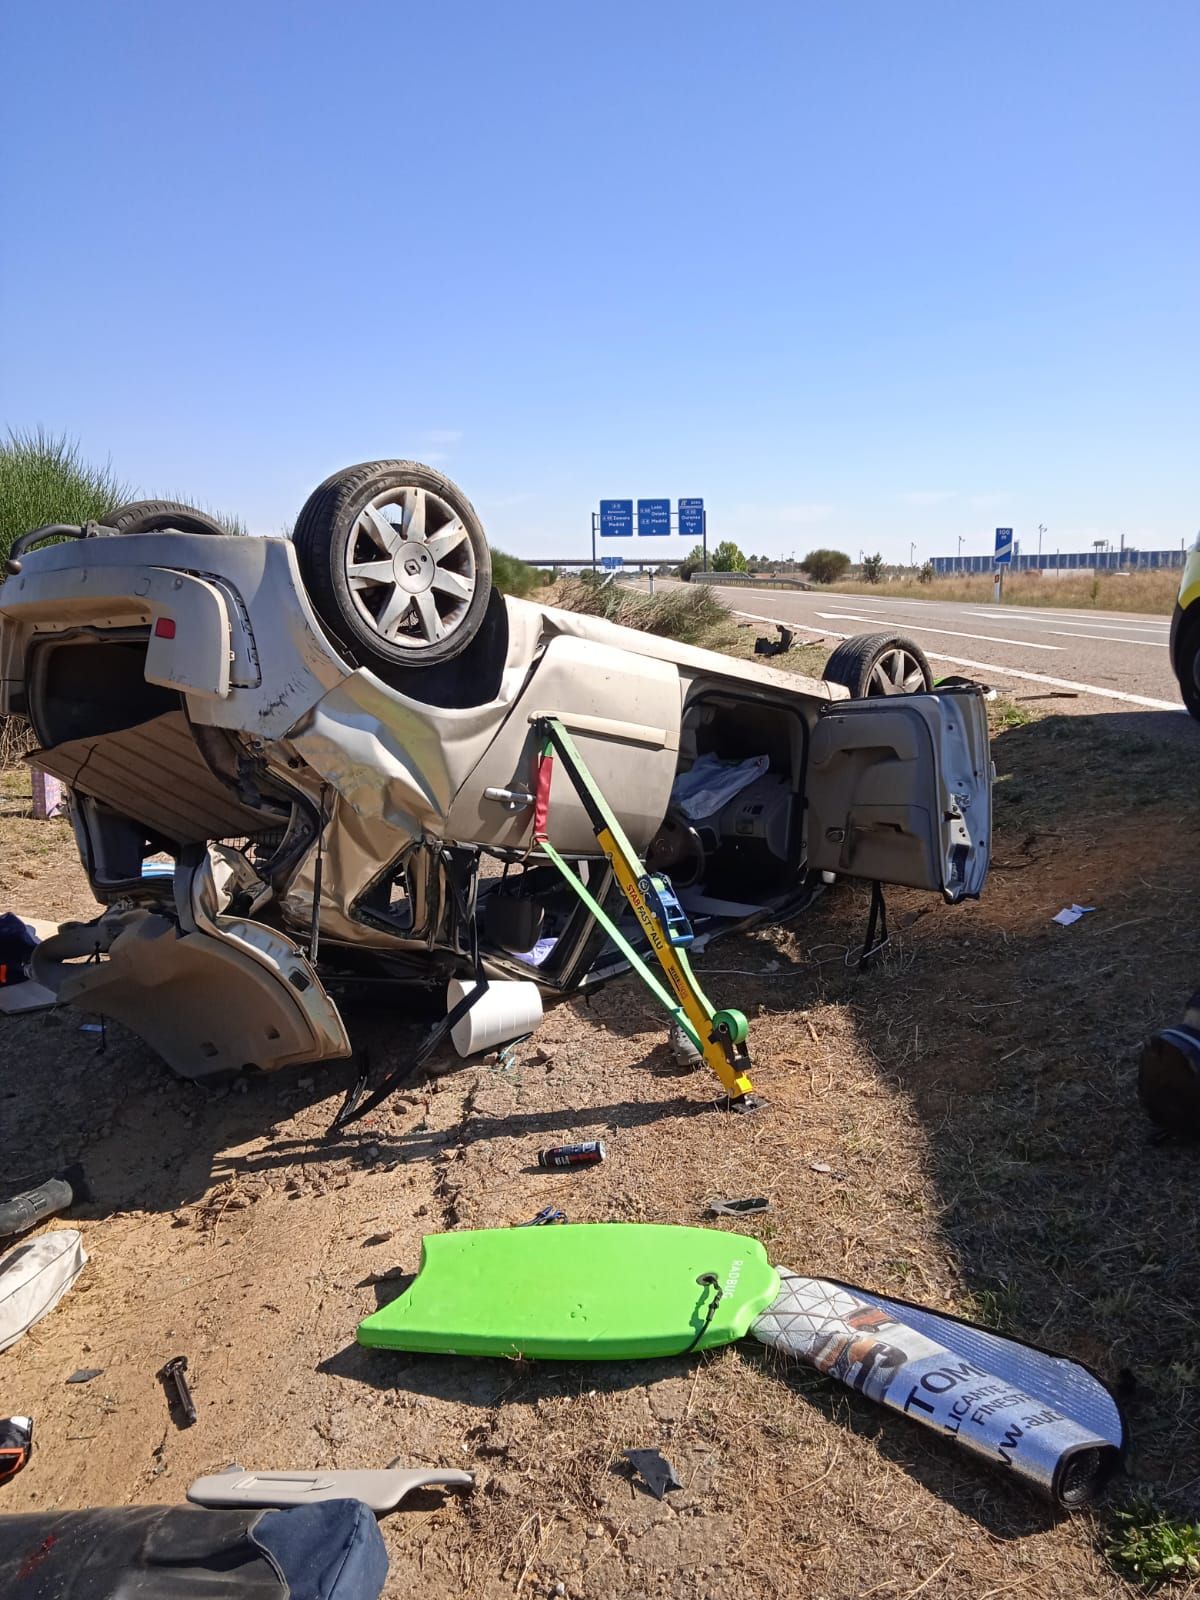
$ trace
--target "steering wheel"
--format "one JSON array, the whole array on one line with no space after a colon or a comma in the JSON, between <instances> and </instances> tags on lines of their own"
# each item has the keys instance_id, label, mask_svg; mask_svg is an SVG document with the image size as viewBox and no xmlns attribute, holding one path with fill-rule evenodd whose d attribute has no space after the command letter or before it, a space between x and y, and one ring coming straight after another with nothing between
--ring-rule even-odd
<instances>
[{"instance_id":1,"label":"steering wheel","mask_svg":"<svg viewBox=\"0 0 1200 1600\"><path fill-rule=\"evenodd\" d=\"M647 849L646 862L648 870L668 873L676 887L689 887L697 883L703 872L706 860L705 848L697 830L680 810L672 808L668 810L665 819Z\"/></svg>"}]
</instances>

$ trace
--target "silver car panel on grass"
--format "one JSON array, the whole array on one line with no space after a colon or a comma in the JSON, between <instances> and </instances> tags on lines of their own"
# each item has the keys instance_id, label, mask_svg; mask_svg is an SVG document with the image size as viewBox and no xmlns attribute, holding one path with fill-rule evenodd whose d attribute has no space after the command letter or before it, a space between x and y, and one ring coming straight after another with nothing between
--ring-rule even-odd
<instances>
[{"instance_id":1,"label":"silver car panel on grass","mask_svg":"<svg viewBox=\"0 0 1200 1600\"><path fill-rule=\"evenodd\" d=\"M28 714L43 746L32 760L67 782L82 861L104 910L93 924L69 926L38 949L35 975L63 1001L123 1022L188 1077L345 1057L350 1039L321 975L359 971L428 983L468 973L472 929L462 927L445 880L444 845L468 847L504 863L505 877L479 877L476 921L487 966L562 990L579 984L604 958L604 941L578 905L567 907L531 841L539 718L563 721L635 847L675 870L709 933L799 902L816 871L927 888L952 901L980 893L990 850L990 765L984 704L973 691L850 702L844 688L533 603L492 595L490 641L446 692L446 666L396 672L389 683L336 648L312 611L289 540L159 532L77 540L33 550L0 588L0 710ZM740 803L692 827L671 799L676 779L702 755L769 758L768 769ZM592 829L572 787L561 781L553 787L548 836L620 911ZM487 930L515 883L553 930L554 957L539 965ZM305 954L319 933L318 967ZM320 904L312 916L319 850Z\"/></svg>"}]
</instances>

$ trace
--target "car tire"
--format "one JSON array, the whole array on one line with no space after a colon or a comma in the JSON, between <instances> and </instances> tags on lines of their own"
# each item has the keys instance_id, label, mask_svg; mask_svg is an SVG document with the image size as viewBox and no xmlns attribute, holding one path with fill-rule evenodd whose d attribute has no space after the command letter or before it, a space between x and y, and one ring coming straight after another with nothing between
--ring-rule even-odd
<instances>
[{"instance_id":1,"label":"car tire","mask_svg":"<svg viewBox=\"0 0 1200 1600\"><path fill-rule=\"evenodd\" d=\"M183 503L164 500L147 500L130 503L118 509L104 519L102 526L110 528L122 535L134 535L160 531L169 531L216 536L229 536L229 531L213 518Z\"/></svg>"},{"instance_id":2,"label":"car tire","mask_svg":"<svg viewBox=\"0 0 1200 1600\"><path fill-rule=\"evenodd\" d=\"M1200 610L1193 605L1181 620L1175 654L1175 663L1182 698L1186 707L1193 717L1200 720Z\"/></svg>"},{"instance_id":3,"label":"car tire","mask_svg":"<svg viewBox=\"0 0 1200 1600\"><path fill-rule=\"evenodd\" d=\"M1185 1026L1165 1029L1151 1037L1143 1047L1138 1068L1138 1094L1144 1110L1159 1128L1179 1139L1200 1140L1200 1038L1195 1027Z\"/></svg>"},{"instance_id":4,"label":"car tire","mask_svg":"<svg viewBox=\"0 0 1200 1600\"><path fill-rule=\"evenodd\" d=\"M933 682L932 670L920 646L902 634L878 633L854 636L843 641L831 654L822 674L824 681L843 685L856 698L930 692Z\"/></svg>"},{"instance_id":5,"label":"car tire","mask_svg":"<svg viewBox=\"0 0 1200 1600\"><path fill-rule=\"evenodd\" d=\"M388 670L432 666L458 656L470 643L484 619L491 586L491 556L481 522L469 501L451 480L427 466L411 461L377 461L346 468L327 479L308 499L297 520L292 539L310 598L325 627L360 663ZM399 512L399 522L385 514L390 507Z\"/></svg>"}]
</instances>

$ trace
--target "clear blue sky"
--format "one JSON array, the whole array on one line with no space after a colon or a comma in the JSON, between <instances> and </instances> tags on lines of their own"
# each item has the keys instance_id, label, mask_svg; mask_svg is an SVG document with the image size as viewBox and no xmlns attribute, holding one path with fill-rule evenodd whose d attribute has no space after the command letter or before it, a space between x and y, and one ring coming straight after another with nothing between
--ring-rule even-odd
<instances>
[{"instance_id":1,"label":"clear blue sky","mask_svg":"<svg viewBox=\"0 0 1200 1600\"><path fill-rule=\"evenodd\" d=\"M66 430L148 492L181 494L241 514L260 532L288 526L310 488L335 467L376 456L417 455L461 482L496 543L524 554L582 549L600 496L704 496L712 537L732 535L749 551L877 547L896 558L988 546L997 522L1065 546L1122 533L1144 546L1177 544L1200 523L1196 488L1200 199L1197 0L770 3L404 3L9 1L1 38L0 424Z\"/></svg>"}]
</instances>

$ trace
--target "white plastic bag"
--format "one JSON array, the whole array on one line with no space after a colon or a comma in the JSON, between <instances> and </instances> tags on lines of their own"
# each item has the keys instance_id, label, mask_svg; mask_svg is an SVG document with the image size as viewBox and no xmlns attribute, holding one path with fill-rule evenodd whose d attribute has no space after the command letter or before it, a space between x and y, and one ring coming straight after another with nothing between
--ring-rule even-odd
<instances>
[{"instance_id":1,"label":"white plastic bag","mask_svg":"<svg viewBox=\"0 0 1200 1600\"><path fill-rule=\"evenodd\" d=\"M81 1233L74 1229L57 1229L15 1246L0 1257L0 1351L6 1350L53 1308L75 1282L87 1260Z\"/></svg>"}]
</instances>

